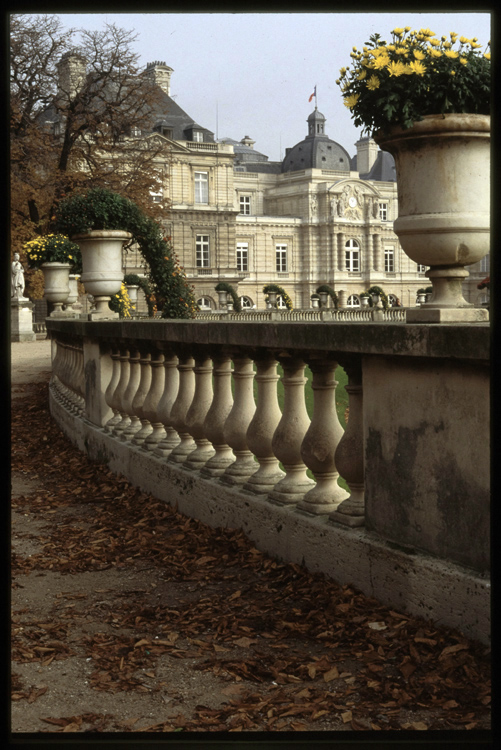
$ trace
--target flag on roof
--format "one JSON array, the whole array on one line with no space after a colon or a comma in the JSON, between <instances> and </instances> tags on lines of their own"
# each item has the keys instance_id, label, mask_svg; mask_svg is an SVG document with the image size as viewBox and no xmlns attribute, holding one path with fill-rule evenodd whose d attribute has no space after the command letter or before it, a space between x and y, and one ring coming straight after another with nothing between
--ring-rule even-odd
<instances>
[{"instance_id":1,"label":"flag on roof","mask_svg":"<svg viewBox=\"0 0 501 750\"><path fill-rule=\"evenodd\" d=\"M309 98L309 102L311 102L311 101L315 96L316 98L316 85L314 88L314 91Z\"/></svg>"}]
</instances>

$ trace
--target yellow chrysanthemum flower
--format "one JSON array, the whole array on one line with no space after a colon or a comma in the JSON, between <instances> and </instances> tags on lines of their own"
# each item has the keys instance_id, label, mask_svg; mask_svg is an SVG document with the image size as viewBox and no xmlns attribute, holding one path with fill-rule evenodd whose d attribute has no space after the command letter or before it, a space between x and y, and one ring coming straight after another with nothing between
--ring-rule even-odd
<instances>
[{"instance_id":1,"label":"yellow chrysanthemum flower","mask_svg":"<svg viewBox=\"0 0 501 750\"><path fill-rule=\"evenodd\" d=\"M459 40L462 45L469 43L470 40L467 38L463 36L461 36Z\"/></svg>"},{"instance_id":2,"label":"yellow chrysanthemum flower","mask_svg":"<svg viewBox=\"0 0 501 750\"><path fill-rule=\"evenodd\" d=\"M367 71L363 69L363 70L360 71L357 77L358 80L362 80L366 77L367 73Z\"/></svg>"},{"instance_id":3,"label":"yellow chrysanthemum flower","mask_svg":"<svg viewBox=\"0 0 501 750\"><path fill-rule=\"evenodd\" d=\"M414 73L418 75L424 75L426 71L426 66L419 60L415 60L410 63L408 67L411 69L412 73Z\"/></svg>"},{"instance_id":4,"label":"yellow chrysanthemum flower","mask_svg":"<svg viewBox=\"0 0 501 750\"><path fill-rule=\"evenodd\" d=\"M395 28L391 33L400 37L401 36L403 35L404 31L404 29L399 28Z\"/></svg>"},{"instance_id":5,"label":"yellow chrysanthemum flower","mask_svg":"<svg viewBox=\"0 0 501 750\"><path fill-rule=\"evenodd\" d=\"M461 64L466 65L468 62L466 58L462 57L461 56L459 60Z\"/></svg>"},{"instance_id":6,"label":"yellow chrysanthemum flower","mask_svg":"<svg viewBox=\"0 0 501 750\"><path fill-rule=\"evenodd\" d=\"M433 37L435 34L435 32L431 31L431 30L427 28L425 29L420 29L420 31L419 33L425 36L429 37Z\"/></svg>"},{"instance_id":7,"label":"yellow chrysanthemum flower","mask_svg":"<svg viewBox=\"0 0 501 750\"><path fill-rule=\"evenodd\" d=\"M388 55L381 55L376 58L372 64L372 67L377 70L380 70L386 68L390 61Z\"/></svg>"},{"instance_id":8,"label":"yellow chrysanthemum flower","mask_svg":"<svg viewBox=\"0 0 501 750\"><path fill-rule=\"evenodd\" d=\"M483 57L490 61L491 57L491 54L488 52L484 54Z\"/></svg>"},{"instance_id":9,"label":"yellow chrysanthemum flower","mask_svg":"<svg viewBox=\"0 0 501 750\"><path fill-rule=\"evenodd\" d=\"M435 38L432 38L428 40L428 43L434 47L441 45L439 40Z\"/></svg>"},{"instance_id":10,"label":"yellow chrysanthemum flower","mask_svg":"<svg viewBox=\"0 0 501 750\"><path fill-rule=\"evenodd\" d=\"M352 94L344 99L344 105L350 109L352 109L356 104L358 100L360 95L358 94Z\"/></svg>"},{"instance_id":11,"label":"yellow chrysanthemum flower","mask_svg":"<svg viewBox=\"0 0 501 750\"><path fill-rule=\"evenodd\" d=\"M459 57L459 53L457 51L448 49L445 52L445 54L448 58L455 59Z\"/></svg>"},{"instance_id":12,"label":"yellow chrysanthemum flower","mask_svg":"<svg viewBox=\"0 0 501 750\"><path fill-rule=\"evenodd\" d=\"M391 61L386 67L390 75L397 77L405 73L405 64L400 61Z\"/></svg>"},{"instance_id":13,"label":"yellow chrysanthemum flower","mask_svg":"<svg viewBox=\"0 0 501 750\"><path fill-rule=\"evenodd\" d=\"M369 90L375 90L375 89L379 88L380 84L379 78L377 76L373 75L368 79L367 84L367 86Z\"/></svg>"},{"instance_id":14,"label":"yellow chrysanthemum flower","mask_svg":"<svg viewBox=\"0 0 501 750\"><path fill-rule=\"evenodd\" d=\"M471 40L470 45L472 49L476 49L481 47L482 46L474 41L472 41Z\"/></svg>"},{"instance_id":15,"label":"yellow chrysanthemum flower","mask_svg":"<svg viewBox=\"0 0 501 750\"><path fill-rule=\"evenodd\" d=\"M395 54L407 56L408 53L406 48L404 47L397 47L395 50Z\"/></svg>"},{"instance_id":16,"label":"yellow chrysanthemum flower","mask_svg":"<svg viewBox=\"0 0 501 750\"><path fill-rule=\"evenodd\" d=\"M425 54L420 50L415 50L414 49L413 54L417 61L418 60L424 60L425 58Z\"/></svg>"},{"instance_id":17,"label":"yellow chrysanthemum flower","mask_svg":"<svg viewBox=\"0 0 501 750\"><path fill-rule=\"evenodd\" d=\"M442 52L439 50L432 48L431 47L428 51L431 57L435 58L439 58L442 56Z\"/></svg>"}]
</instances>

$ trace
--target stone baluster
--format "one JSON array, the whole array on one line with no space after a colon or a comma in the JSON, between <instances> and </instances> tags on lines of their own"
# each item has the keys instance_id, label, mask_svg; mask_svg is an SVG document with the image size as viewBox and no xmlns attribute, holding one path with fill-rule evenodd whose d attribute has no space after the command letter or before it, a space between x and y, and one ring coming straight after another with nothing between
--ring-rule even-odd
<instances>
[{"instance_id":1,"label":"stone baluster","mask_svg":"<svg viewBox=\"0 0 501 750\"><path fill-rule=\"evenodd\" d=\"M335 453L344 432L338 418L336 408L336 388L338 384L334 376L338 363L330 358L310 360L309 365L313 374L312 385L314 404L312 420L301 447L301 455L306 465L313 473L316 480L316 485L304 497L297 507L313 514L327 514L335 510L341 501L348 497L348 493L338 485L339 474L336 468Z\"/></svg>"},{"instance_id":2,"label":"stone baluster","mask_svg":"<svg viewBox=\"0 0 501 750\"><path fill-rule=\"evenodd\" d=\"M164 365L165 357L163 352L155 351L151 360L152 376L150 389L143 405L143 414L151 426L151 431L147 436L142 444L142 448L149 451L153 451L166 434L164 426L159 416L159 404L164 392L165 384L165 369Z\"/></svg>"},{"instance_id":3,"label":"stone baluster","mask_svg":"<svg viewBox=\"0 0 501 750\"><path fill-rule=\"evenodd\" d=\"M76 381L77 403L77 412L80 417L85 413L85 383L84 360L84 356L83 343L77 347L77 366Z\"/></svg>"},{"instance_id":4,"label":"stone baluster","mask_svg":"<svg viewBox=\"0 0 501 750\"><path fill-rule=\"evenodd\" d=\"M150 351L146 351L142 349L140 359L140 382L133 401L133 411L138 417L140 421L140 429L134 433L131 439L132 444L139 446L143 444L145 439L153 430L151 423L146 417L144 409L144 405L151 389L153 372L151 363L152 359L152 355Z\"/></svg>"},{"instance_id":5,"label":"stone baluster","mask_svg":"<svg viewBox=\"0 0 501 750\"><path fill-rule=\"evenodd\" d=\"M117 405L120 415L120 421L113 426L112 431L112 436L119 438L122 432L130 422L130 417L125 408L125 394L130 378L130 357L131 353L128 348L120 347L120 377L115 396Z\"/></svg>"},{"instance_id":6,"label":"stone baluster","mask_svg":"<svg viewBox=\"0 0 501 750\"><path fill-rule=\"evenodd\" d=\"M284 371L282 381L284 388L284 403L282 417L272 439L272 449L277 459L282 462L285 472L285 476L275 487L268 498L281 504L295 504L301 500L306 492L313 486L314 482L306 476L306 468L301 456L301 445L310 423L305 404L304 394L306 379L304 375L305 363L300 357L278 356Z\"/></svg>"},{"instance_id":7,"label":"stone baluster","mask_svg":"<svg viewBox=\"0 0 501 750\"><path fill-rule=\"evenodd\" d=\"M205 420L213 399L212 376L213 370L212 361L206 351L197 351L195 355L195 388L193 400L186 417L186 426L196 445L196 449L190 453L184 465L186 469L195 470L200 468L214 455L215 451L205 434Z\"/></svg>"},{"instance_id":8,"label":"stone baluster","mask_svg":"<svg viewBox=\"0 0 501 750\"><path fill-rule=\"evenodd\" d=\"M131 348L129 357L130 371L129 380L123 398L123 408L126 415L126 422L123 426L120 432L120 439L124 441L130 441L135 433L141 428L141 422L133 406L134 398L139 387L141 376L141 355L139 350L133 345ZM116 427L120 429L120 425Z\"/></svg>"},{"instance_id":9,"label":"stone baluster","mask_svg":"<svg viewBox=\"0 0 501 750\"><path fill-rule=\"evenodd\" d=\"M231 378L232 374L231 359L227 353L217 352L212 355L213 361L214 393L213 400L205 419L204 428L205 435L215 448L215 453L201 469L201 475L208 477L220 476L235 459L233 452L224 437L224 426L233 406L233 398L231 388Z\"/></svg>"},{"instance_id":10,"label":"stone baluster","mask_svg":"<svg viewBox=\"0 0 501 750\"><path fill-rule=\"evenodd\" d=\"M113 410L113 416L108 420L103 429L106 432L111 432L113 428L121 419L119 405L115 397L120 378L121 367L120 366L120 350L116 347L112 347L110 354L112 361L112 376L105 392L105 400L108 405Z\"/></svg>"},{"instance_id":11,"label":"stone baluster","mask_svg":"<svg viewBox=\"0 0 501 750\"><path fill-rule=\"evenodd\" d=\"M195 388L195 378L194 369L195 361L191 355L184 352L179 352L179 362L178 366L179 374L179 388L177 397L172 407L170 421L172 426L177 432L180 438L180 442L172 451L168 457L168 461L175 463L183 463L196 446L194 441L186 426L186 418L193 399Z\"/></svg>"},{"instance_id":12,"label":"stone baluster","mask_svg":"<svg viewBox=\"0 0 501 750\"><path fill-rule=\"evenodd\" d=\"M80 410L79 383L79 349L78 345L71 345L71 355L69 377L69 381L71 393L71 410L74 414L78 414Z\"/></svg>"},{"instance_id":13,"label":"stone baluster","mask_svg":"<svg viewBox=\"0 0 501 750\"><path fill-rule=\"evenodd\" d=\"M267 353L256 357L257 406L256 411L247 431L247 442L250 450L256 457L259 463L259 467L242 489L253 492L268 494L279 481L285 476L283 471L279 468L279 463L272 449L272 442L273 436L282 416L278 403L277 392L277 382L279 378L277 371L277 361L271 354Z\"/></svg>"},{"instance_id":14,"label":"stone baluster","mask_svg":"<svg viewBox=\"0 0 501 750\"><path fill-rule=\"evenodd\" d=\"M59 360L58 365L58 375L60 400L63 406L67 407L69 403L68 394L68 389L66 383L66 376L68 355L66 342L59 340L58 345Z\"/></svg>"},{"instance_id":15,"label":"stone baluster","mask_svg":"<svg viewBox=\"0 0 501 750\"><path fill-rule=\"evenodd\" d=\"M171 420L171 414L173 405L177 397L179 388L179 372L178 367L179 361L177 356L170 349L165 352L164 368L165 372L164 390L158 406L158 416L165 428L165 435L156 446L154 450L154 455L160 458L166 458L179 443L180 439L178 434L172 425Z\"/></svg>"},{"instance_id":16,"label":"stone baluster","mask_svg":"<svg viewBox=\"0 0 501 750\"><path fill-rule=\"evenodd\" d=\"M220 477L220 481L230 484L243 484L256 470L256 463L247 443L247 429L253 417L256 408L253 396L253 383L254 373L252 360L244 354L238 353L233 358L234 402L224 427L224 439L234 452L235 460Z\"/></svg>"},{"instance_id":17,"label":"stone baluster","mask_svg":"<svg viewBox=\"0 0 501 750\"><path fill-rule=\"evenodd\" d=\"M61 341L57 340L55 343L55 354L52 363L52 375L50 384L59 402L61 403L63 399L63 387L60 376L63 362L63 350Z\"/></svg>"},{"instance_id":18,"label":"stone baluster","mask_svg":"<svg viewBox=\"0 0 501 750\"><path fill-rule=\"evenodd\" d=\"M346 429L335 453L335 459L338 470L350 488L351 494L330 514L329 518L337 522L352 527L363 526L365 522L364 479L364 445L363 422L363 394L361 362L355 360L349 363L343 363L349 379L348 384L345 388L349 396L349 414Z\"/></svg>"}]
</instances>

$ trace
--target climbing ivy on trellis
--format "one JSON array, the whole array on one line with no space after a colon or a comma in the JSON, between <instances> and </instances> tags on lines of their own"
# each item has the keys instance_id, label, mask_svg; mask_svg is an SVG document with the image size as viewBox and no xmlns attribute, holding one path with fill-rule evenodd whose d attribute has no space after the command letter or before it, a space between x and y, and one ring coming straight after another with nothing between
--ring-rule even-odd
<instances>
[{"instance_id":1,"label":"climbing ivy on trellis","mask_svg":"<svg viewBox=\"0 0 501 750\"><path fill-rule=\"evenodd\" d=\"M237 312L241 312L241 303L236 291L232 285L227 282L220 282L215 286L215 291L218 292L224 291L228 293L232 297L233 301L234 310Z\"/></svg>"},{"instance_id":2,"label":"climbing ivy on trellis","mask_svg":"<svg viewBox=\"0 0 501 750\"><path fill-rule=\"evenodd\" d=\"M316 290L317 294L323 293L327 293L333 301L333 303L336 310L338 307L338 297L335 291L328 284L324 284L319 286Z\"/></svg>"},{"instance_id":3,"label":"climbing ivy on trellis","mask_svg":"<svg viewBox=\"0 0 501 750\"><path fill-rule=\"evenodd\" d=\"M281 296L288 310L293 310L293 304L291 299L285 290L280 286L274 283L270 283L263 287L263 294L269 294L269 292L276 292L280 296Z\"/></svg>"},{"instance_id":4,"label":"climbing ivy on trellis","mask_svg":"<svg viewBox=\"0 0 501 750\"><path fill-rule=\"evenodd\" d=\"M132 201L105 188L93 188L84 193L78 193L61 200L57 210L57 225L59 230L70 236L96 229L122 230L132 233L132 239L129 248L135 241L148 265L148 275L153 291L150 295L152 304L160 310L162 318L193 318L197 309L192 287L188 282L182 267L172 245L170 237L164 236L161 226L153 219L149 217Z\"/></svg>"}]
</instances>

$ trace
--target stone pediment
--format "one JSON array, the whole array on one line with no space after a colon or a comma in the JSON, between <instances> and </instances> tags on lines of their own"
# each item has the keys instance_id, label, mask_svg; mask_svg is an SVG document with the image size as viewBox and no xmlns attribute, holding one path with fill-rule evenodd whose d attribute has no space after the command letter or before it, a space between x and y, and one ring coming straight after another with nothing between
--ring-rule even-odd
<instances>
[{"instance_id":1,"label":"stone pediment","mask_svg":"<svg viewBox=\"0 0 501 750\"><path fill-rule=\"evenodd\" d=\"M335 184L335 190L330 190L331 213L334 218L343 218L355 221L362 221L367 218L377 218L379 209L378 203L379 193L370 183L362 180L342 180Z\"/></svg>"},{"instance_id":2,"label":"stone pediment","mask_svg":"<svg viewBox=\"0 0 501 750\"><path fill-rule=\"evenodd\" d=\"M182 145L178 142L170 139L158 133L154 133L145 137L145 141L146 140L158 147L163 146L167 146L172 153L179 153L188 154L192 152L189 149Z\"/></svg>"}]
</instances>

